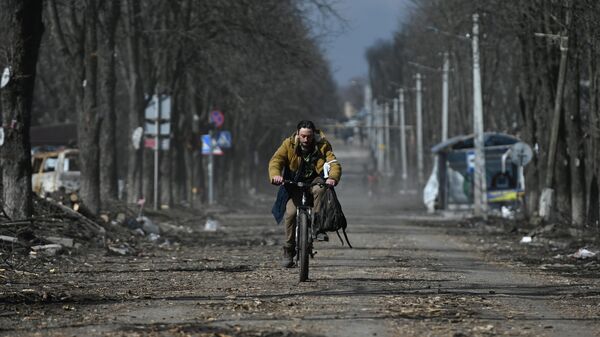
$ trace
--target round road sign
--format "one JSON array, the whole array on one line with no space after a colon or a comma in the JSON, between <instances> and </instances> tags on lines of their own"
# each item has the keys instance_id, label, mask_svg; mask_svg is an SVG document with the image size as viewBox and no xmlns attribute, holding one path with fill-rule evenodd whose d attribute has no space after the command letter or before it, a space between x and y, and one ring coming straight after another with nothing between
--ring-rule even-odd
<instances>
[{"instance_id":1,"label":"round road sign","mask_svg":"<svg viewBox=\"0 0 600 337\"><path fill-rule=\"evenodd\" d=\"M522 166L527 165L532 158L533 154L531 147L525 143L521 142L516 142L518 143L513 144L511 148L511 155L512 161L515 165Z\"/></svg>"},{"instance_id":2,"label":"round road sign","mask_svg":"<svg viewBox=\"0 0 600 337\"><path fill-rule=\"evenodd\" d=\"M224 123L224 116L222 112L218 110L213 110L215 111L211 111L210 116L210 122L216 126L217 127L221 127Z\"/></svg>"}]
</instances>

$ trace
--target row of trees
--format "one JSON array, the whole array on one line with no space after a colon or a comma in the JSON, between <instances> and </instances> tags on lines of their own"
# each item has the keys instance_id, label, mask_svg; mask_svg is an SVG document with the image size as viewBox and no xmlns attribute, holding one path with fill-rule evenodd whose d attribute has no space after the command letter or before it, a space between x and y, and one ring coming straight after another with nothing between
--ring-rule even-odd
<instances>
[{"instance_id":1,"label":"row of trees","mask_svg":"<svg viewBox=\"0 0 600 337\"><path fill-rule=\"evenodd\" d=\"M200 152L200 136L209 129L208 112L217 108L225 113L225 127L234 135L234 147L217 162L218 182L223 198L246 192L267 174L255 167L263 167L282 136L292 130L290 121L319 116L334 116L338 110L334 83L308 20L325 19L335 14L326 0L228 0L206 1L178 0L89 0L67 1L56 0L34 1L11 0L2 3L0 22L12 38L0 40L0 64L12 67L14 80L18 78L35 88L35 96L16 87L17 80L2 90L3 100L0 109L5 127L12 119L9 95L21 96L23 125L19 139L8 138L1 148L5 211L12 217L28 217L31 207L7 202L29 198L15 194L15 190L30 191L28 134L30 111L34 123L46 124L73 121L77 123L81 165L81 198L94 213L117 198L117 178L124 178L127 201L133 202L142 197L151 198L153 189L152 149L134 149L130 138L134 129L144 125L144 111L154 93L171 96L171 148L162 152L160 172L161 204L192 203L199 200L204 186L203 161ZM38 52L34 46L23 52L14 49L19 40L39 46L39 59L30 53ZM22 15L27 21L25 32L17 30L14 21ZM17 57L27 57L29 69L17 67ZM21 7L35 4L37 12Z\"/></svg>"},{"instance_id":2,"label":"row of trees","mask_svg":"<svg viewBox=\"0 0 600 337\"><path fill-rule=\"evenodd\" d=\"M395 97L398 86L411 88L416 70L411 62L441 69L443 53L448 51L451 61L450 88L450 136L472 132L472 55L468 36L472 26L472 14L479 13L480 17L484 117L486 130L507 132L519 136L534 148L534 159L526 168L527 192L527 204L530 215L537 212L542 190L550 186L545 182L547 170L555 170L551 185L555 190L555 213L563 220L578 224L597 224L599 204L598 165L600 132L599 80L600 38L599 31L600 3L593 0L534 0L525 2L493 0L487 1L461 0L422 0L414 2L411 17L397 30L392 41L382 41L372 46L366 54L370 67L369 78L376 98L383 100ZM441 73L425 72L425 149L441 140ZM558 35L568 36L568 52L556 156L556 160L549 165L550 138L556 98L561 56Z\"/></svg>"}]
</instances>

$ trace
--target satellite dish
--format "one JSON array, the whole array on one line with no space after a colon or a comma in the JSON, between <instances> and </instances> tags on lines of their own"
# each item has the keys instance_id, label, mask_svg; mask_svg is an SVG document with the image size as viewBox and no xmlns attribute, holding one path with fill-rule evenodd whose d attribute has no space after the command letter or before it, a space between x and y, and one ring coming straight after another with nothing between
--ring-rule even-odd
<instances>
[{"instance_id":1,"label":"satellite dish","mask_svg":"<svg viewBox=\"0 0 600 337\"><path fill-rule=\"evenodd\" d=\"M530 146L525 143L521 142L517 142L511 146L511 158L513 163L518 166L524 166L528 164L531 160L533 156L533 152Z\"/></svg>"},{"instance_id":2,"label":"satellite dish","mask_svg":"<svg viewBox=\"0 0 600 337\"><path fill-rule=\"evenodd\" d=\"M142 136L143 136L143 129L142 127L138 127L133 131L132 136L132 142L134 149L138 150L140 148Z\"/></svg>"},{"instance_id":3,"label":"satellite dish","mask_svg":"<svg viewBox=\"0 0 600 337\"><path fill-rule=\"evenodd\" d=\"M4 88L9 82L10 81L11 71L10 67L6 67L3 72L0 82L0 88Z\"/></svg>"}]
</instances>

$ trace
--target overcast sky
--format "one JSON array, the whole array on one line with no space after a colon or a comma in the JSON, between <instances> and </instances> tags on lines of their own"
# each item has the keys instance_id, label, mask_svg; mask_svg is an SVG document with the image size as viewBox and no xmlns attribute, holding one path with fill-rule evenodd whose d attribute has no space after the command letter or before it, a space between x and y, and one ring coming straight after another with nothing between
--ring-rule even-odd
<instances>
[{"instance_id":1,"label":"overcast sky","mask_svg":"<svg viewBox=\"0 0 600 337\"><path fill-rule=\"evenodd\" d=\"M336 82L342 86L348 84L351 78L358 76L366 76L368 71L367 63L365 59L365 50L379 39L390 39L394 31L398 28L401 17L406 13L406 6L407 0L337 0L337 11L350 23L347 31L336 37L331 38L323 46L327 56L331 63L332 69Z\"/></svg>"}]
</instances>

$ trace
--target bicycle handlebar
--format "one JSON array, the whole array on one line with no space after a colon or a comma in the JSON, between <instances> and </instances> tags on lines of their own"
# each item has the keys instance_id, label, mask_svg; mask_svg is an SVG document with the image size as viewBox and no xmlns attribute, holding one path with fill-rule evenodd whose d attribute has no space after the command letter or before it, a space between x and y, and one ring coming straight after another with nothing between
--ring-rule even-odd
<instances>
[{"instance_id":1,"label":"bicycle handlebar","mask_svg":"<svg viewBox=\"0 0 600 337\"><path fill-rule=\"evenodd\" d=\"M290 185L294 185L301 188L306 187L311 187L316 186L325 187L329 186L326 183L322 182L311 183L297 182L290 180L284 180L282 184L283 185L287 184Z\"/></svg>"}]
</instances>

